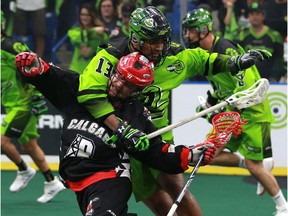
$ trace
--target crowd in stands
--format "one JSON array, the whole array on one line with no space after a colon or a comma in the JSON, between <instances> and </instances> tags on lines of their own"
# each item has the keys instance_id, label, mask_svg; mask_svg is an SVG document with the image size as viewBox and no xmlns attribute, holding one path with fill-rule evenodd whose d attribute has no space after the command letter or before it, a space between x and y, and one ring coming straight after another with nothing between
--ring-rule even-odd
<instances>
[{"instance_id":1,"label":"crowd in stands","mask_svg":"<svg viewBox=\"0 0 288 216\"><path fill-rule=\"evenodd\" d=\"M9 0L1 2L1 8L7 20L7 33L18 40L28 43L29 47L47 61L51 60L52 49L63 37L67 37L65 43L69 43L73 53L70 66L69 68L80 73L84 70L85 66L97 52L97 47L102 43L111 39L128 35L129 17L132 11L136 8L151 5L157 6L167 17L171 24L173 31L172 39L177 42L181 42L181 29L180 0L85 0ZM287 51L285 51L287 44L287 0L247 0L243 1L237 0L187 0L188 10L202 7L211 11L213 17L215 34L224 36L226 38L238 43L247 50L250 49L265 49L269 51L274 55L273 59L261 68L259 68L262 76L273 82L287 82Z\"/></svg>"}]
</instances>

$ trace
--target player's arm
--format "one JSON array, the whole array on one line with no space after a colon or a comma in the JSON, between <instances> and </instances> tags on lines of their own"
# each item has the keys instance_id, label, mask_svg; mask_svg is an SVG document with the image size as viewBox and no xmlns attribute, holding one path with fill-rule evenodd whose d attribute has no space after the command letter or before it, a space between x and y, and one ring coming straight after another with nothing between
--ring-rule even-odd
<instances>
[{"instance_id":1,"label":"player's arm","mask_svg":"<svg viewBox=\"0 0 288 216\"><path fill-rule=\"evenodd\" d=\"M265 50L250 50L242 54L240 54L236 56L232 56L213 53L213 54L210 55L218 55L213 63L213 71L210 70L210 73L215 74L225 71L230 71L232 75L235 75L244 70L252 66L257 62L259 62L267 60L271 58L272 54L269 52Z\"/></svg>"},{"instance_id":2,"label":"player's arm","mask_svg":"<svg viewBox=\"0 0 288 216\"><path fill-rule=\"evenodd\" d=\"M24 81L29 83L35 86L44 96L47 99L61 112L71 103L77 102L76 96L78 89L78 82L79 74L71 71L67 71L53 65L45 62L34 53L30 52L22 52L17 55L15 59L15 63L18 70L18 74Z\"/></svg>"},{"instance_id":3,"label":"player's arm","mask_svg":"<svg viewBox=\"0 0 288 216\"><path fill-rule=\"evenodd\" d=\"M51 76L51 74L55 69L40 58L34 53L25 52L17 55L15 61L17 67L25 78L31 78L29 83L33 83L32 79L37 79L38 81L36 86L43 95L57 108L61 111L68 103L65 102L75 102L77 95L78 99L77 103L81 103L90 113L98 121L102 122L113 131L113 137L107 141L107 145L112 145L119 140L125 142L127 146L131 146L134 150L138 151L146 150L149 145L149 141L144 133L139 130L134 128L117 118L114 113L114 109L108 100L107 95L107 91L108 79L112 72L113 67L112 63L108 63L108 69L103 64L103 59L89 64L88 69L94 68L91 73L96 73L96 77L88 73L86 77L75 77L73 74L66 77L63 77L64 81L58 77L66 74L70 72L60 72L58 76ZM101 67L104 67L105 76L101 75L102 72ZM80 91L75 90L76 85L78 88L78 80L79 82L79 87ZM38 80L42 80L44 83L42 86ZM58 82L59 89L54 85ZM107 70L111 72L110 74L106 74ZM81 83L85 86L81 88ZM97 64L95 68L93 64ZM60 100L55 101L55 98ZM98 86L100 88L94 88Z\"/></svg>"},{"instance_id":4,"label":"player's arm","mask_svg":"<svg viewBox=\"0 0 288 216\"><path fill-rule=\"evenodd\" d=\"M182 145L171 145L161 140L161 136L157 136L157 137L150 139L150 144L149 148L145 151L137 152L130 150L124 147L124 150L129 152L130 155L144 163L149 166L162 171L168 173L174 174L181 173L188 169L189 165L194 166L198 162L201 155L204 154L202 165L209 164L212 160L214 156L216 150L212 143L201 143L190 147ZM142 123L145 129L143 131L148 134L149 134L157 130L150 120L149 112L145 108L144 110L143 116L140 117L138 121Z\"/></svg>"},{"instance_id":5,"label":"player's arm","mask_svg":"<svg viewBox=\"0 0 288 216\"><path fill-rule=\"evenodd\" d=\"M212 76L218 73L229 72L233 75L235 75L239 72L244 70L254 65L256 61L260 62L271 58L271 53L265 50L250 50L244 53L245 54L240 54L236 56L232 56L215 53L208 53L207 51L200 48L194 49L187 49L184 53L188 52L188 55L184 54L185 55L180 56L185 62L189 62L186 76L187 79L196 75L201 75L206 76L210 75Z\"/></svg>"},{"instance_id":6,"label":"player's arm","mask_svg":"<svg viewBox=\"0 0 288 216\"><path fill-rule=\"evenodd\" d=\"M174 174L181 173L188 169L189 165L194 166L199 160L201 155L204 155L201 165L206 165L210 163L213 159L215 154L216 149L213 143L201 143L190 147L182 145L171 145L164 142L158 140L154 138L150 140L150 146L147 151L143 151L131 152L128 151L130 155L139 160L148 166L162 171L166 173Z\"/></svg>"}]
</instances>

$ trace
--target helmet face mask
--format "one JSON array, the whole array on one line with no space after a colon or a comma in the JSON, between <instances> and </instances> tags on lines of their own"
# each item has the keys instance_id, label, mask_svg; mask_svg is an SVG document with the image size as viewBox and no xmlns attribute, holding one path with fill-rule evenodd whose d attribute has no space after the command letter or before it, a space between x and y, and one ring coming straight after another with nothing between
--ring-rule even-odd
<instances>
[{"instance_id":1,"label":"helmet face mask","mask_svg":"<svg viewBox=\"0 0 288 216\"><path fill-rule=\"evenodd\" d=\"M202 8L199 8L187 13L187 14L184 19L183 18L182 25L183 29L192 28L196 28L199 32L204 33L211 31L212 31L213 26L213 22L212 17L210 12Z\"/></svg>"},{"instance_id":2,"label":"helmet face mask","mask_svg":"<svg viewBox=\"0 0 288 216\"><path fill-rule=\"evenodd\" d=\"M199 43L201 39L200 34L204 34L206 35L213 30L213 23L212 16L210 12L202 8L199 8L187 13L182 22L182 35L185 42L189 47L195 47L195 45L199 46ZM198 32L199 38L200 39L196 42L191 43L185 36L190 29L193 29Z\"/></svg>"},{"instance_id":3,"label":"helmet face mask","mask_svg":"<svg viewBox=\"0 0 288 216\"><path fill-rule=\"evenodd\" d=\"M153 6L149 6L145 8L139 8L134 11L131 15L129 27L129 31L131 42L135 49L143 53L142 48L145 43L153 44L154 42L157 43L163 43L163 49L160 58L156 61L152 60L155 64L159 63L160 59L164 58L166 56L171 43L171 28L169 23L165 16L161 12L160 10Z\"/></svg>"},{"instance_id":4,"label":"helmet face mask","mask_svg":"<svg viewBox=\"0 0 288 216\"><path fill-rule=\"evenodd\" d=\"M114 74L111 76L109 84L108 92L110 96L116 97L124 99L128 97L134 96L136 94L140 92L146 87L152 83L154 79L153 72L154 74L154 64L145 57L138 52L134 52L130 54L121 58L118 64Z\"/></svg>"}]
</instances>

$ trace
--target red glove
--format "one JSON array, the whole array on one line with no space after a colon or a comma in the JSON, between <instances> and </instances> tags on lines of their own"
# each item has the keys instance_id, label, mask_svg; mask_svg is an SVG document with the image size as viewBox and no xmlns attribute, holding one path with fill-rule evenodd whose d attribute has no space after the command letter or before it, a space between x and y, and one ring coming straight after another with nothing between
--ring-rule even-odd
<instances>
[{"instance_id":1,"label":"red glove","mask_svg":"<svg viewBox=\"0 0 288 216\"><path fill-rule=\"evenodd\" d=\"M17 53L15 60L16 67L20 70L22 74L28 77L33 77L39 74L45 73L50 67L50 66L34 53L30 52L22 52L18 54Z\"/></svg>"},{"instance_id":2,"label":"red glove","mask_svg":"<svg viewBox=\"0 0 288 216\"><path fill-rule=\"evenodd\" d=\"M201 165L204 165L202 166L209 164L213 160L216 150L216 149L213 143L209 142L205 142L207 143L201 143L194 146L190 147L192 154L192 158L189 164L190 165L195 166L196 164L199 160L201 155L204 154Z\"/></svg>"}]
</instances>

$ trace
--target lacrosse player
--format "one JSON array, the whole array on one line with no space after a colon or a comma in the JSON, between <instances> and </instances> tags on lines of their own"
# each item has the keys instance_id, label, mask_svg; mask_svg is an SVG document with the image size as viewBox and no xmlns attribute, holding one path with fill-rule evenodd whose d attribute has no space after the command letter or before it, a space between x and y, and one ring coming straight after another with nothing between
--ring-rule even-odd
<instances>
[{"instance_id":1,"label":"lacrosse player","mask_svg":"<svg viewBox=\"0 0 288 216\"><path fill-rule=\"evenodd\" d=\"M284 197L274 176L270 173L273 167L271 140L271 124L274 120L271 111L267 97L261 104L252 106L243 110L236 110L241 113L241 117L247 120L248 124L244 125L244 133L237 138L232 138L225 148L230 150L229 152L225 151L220 151L212 162L213 165L228 166L239 166L248 169L252 176L258 180L257 190L257 194L260 195L267 191L276 205L276 215L279 216L288 214L287 210L288 206ZM213 21L210 12L202 8L199 8L187 13L182 23L183 35L188 47L200 47L207 50L210 53L215 52L235 56L245 52L239 45L234 43L227 39L215 36L212 31ZM228 73L223 73L212 76L206 76L213 89L213 93L208 92L207 100L198 107L196 111L200 111L214 105L227 98L236 92L245 90L252 86L255 82L261 78L256 66L252 66L237 76L233 76ZM214 114L210 114L205 117L210 122ZM238 151L244 156L242 157L232 153ZM227 107L228 111L232 107Z\"/></svg>"},{"instance_id":2,"label":"lacrosse player","mask_svg":"<svg viewBox=\"0 0 288 216\"><path fill-rule=\"evenodd\" d=\"M103 97L99 97L96 93L100 91L105 91L107 84L107 79L99 79L97 75L109 76L112 70L117 64L120 58L134 51L138 51L155 64L154 82L142 91L141 99L144 104L151 112L154 125L159 129L168 125L168 108L170 91L178 86L185 80L191 77L199 75L212 75L221 72L230 72L236 75L239 71L254 65L257 60L261 61L270 57L267 53L263 51L248 52L244 55L239 55L236 59L226 55L221 55L216 53L210 54L205 50L201 49L184 49L181 45L171 41L171 28L166 18L156 7L150 6L144 8L137 8L131 15L129 30L129 37L119 39L102 46L102 48L92 60L80 76L80 81L78 95L78 100L89 112L96 119L101 119L110 129L115 130L119 127L120 122L113 113L114 111L113 106ZM166 215L184 186L184 179L182 174L176 175L170 175L150 168L136 160L132 159L131 164L133 170L132 175L133 191L137 201L143 201L156 215ZM187 191L177 210L180 216L202 215L199 205L189 191ZM173 144L173 139L172 132L168 132L162 135L162 139ZM145 143L145 135L141 140Z\"/></svg>"},{"instance_id":3,"label":"lacrosse player","mask_svg":"<svg viewBox=\"0 0 288 216\"><path fill-rule=\"evenodd\" d=\"M16 72L16 67L14 63L15 56L20 52L29 50L28 46L19 42L6 35L5 30L5 20L4 15L1 11L1 105L5 108L6 115L1 125L1 151L18 167L17 175L15 179L8 189L12 192L19 192L25 188L29 182L36 174L36 170L25 162L21 156L12 140L13 138L17 139L23 150L30 156L45 178L44 187L44 194L36 200L39 202L46 203L53 199L58 193L65 189L63 185L55 175L52 172L45 158L45 154L38 144L37 139L39 138L39 134L37 130L37 121L40 116L47 111L46 101L42 95L31 85L20 80Z\"/></svg>"},{"instance_id":4,"label":"lacrosse player","mask_svg":"<svg viewBox=\"0 0 288 216\"><path fill-rule=\"evenodd\" d=\"M79 82L79 74L62 70L41 60L36 54L25 52L17 55L16 64L24 79L37 87L50 102L63 114L64 118L60 151L60 163L59 172L67 187L76 193L79 206L83 215L127 215L127 203L131 195L130 166L128 153L147 165L165 172L175 174L181 173L188 169L188 165L194 165L199 159L200 155L204 154L202 165L208 164L212 159L216 150L213 143L205 142L189 148L182 145L172 146L162 141L160 136L152 139L148 142L140 141L144 135L143 131L148 134L156 130L151 122L149 113L135 96L153 81L154 64L145 57L135 52L121 58L115 71L114 68L107 77L99 73L98 79L107 79L106 90L97 92L98 95L106 98L114 108L114 113L120 121L120 127L113 131L106 126L101 119L95 119L77 100L77 93Z\"/></svg>"}]
</instances>

